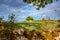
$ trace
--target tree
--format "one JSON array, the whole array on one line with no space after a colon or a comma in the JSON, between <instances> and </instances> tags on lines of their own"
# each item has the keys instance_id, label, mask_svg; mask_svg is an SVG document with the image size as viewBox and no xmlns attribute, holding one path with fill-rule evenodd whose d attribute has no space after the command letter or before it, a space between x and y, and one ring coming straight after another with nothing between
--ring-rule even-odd
<instances>
[{"instance_id":1,"label":"tree","mask_svg":"<svg viewBox=\"0 0 60 40\"><path fill-rule=\"evenodd\" d=\"M15 20L15 14L12 13L12 14L8 16L10 22L14 22Z\"/></svg>"},{"instance_id":2,"label":"tree","mask_svg":"<svg viewBox=\"0 0 60 40\"><path fill-rule=\"evenodd\" d=\"M34 19L30 16L29 15L26 19L27 21L32 20L33 22Z\"/></svg>"},{"instance_id":3,"label":"tree","mask_svg":"<svg viewBox=\"0 0 60 40\"><path fill-rule=\"evenodd\" d=\"M39 10L42 6L42 8L46 7L44 6L53 2L53 0L22 0L25 2L30 3L34 3L32 4L37 6L38 7L35 9ZM55 0L57 1L59 0Z\"/></svg>"},{"instance_id":4,"label":"tree","mask_svg":"<svg viewBox=\"0 0 60 40\"><path fill-rule=\"evenodd\" d=\"M14 30L15 25L16 27L15 18L15 14L12 13L12 14L8 16L9 22L9 24L8 25L10 30Z\"/></svg>"}]
</instances>

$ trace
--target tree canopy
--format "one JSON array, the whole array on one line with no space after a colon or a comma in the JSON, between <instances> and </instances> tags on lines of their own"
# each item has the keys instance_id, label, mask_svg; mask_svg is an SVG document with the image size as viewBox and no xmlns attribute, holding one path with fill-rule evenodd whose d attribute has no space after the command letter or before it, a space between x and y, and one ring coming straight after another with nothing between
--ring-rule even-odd
<instances>
[{"instance_id":1,"label":"tree canopy","mask_svg":"<svg viewBox=\"0 0 60 40\"><path fill-rule=\"evenodd\" d=\"M8 16L10 22L14 22L15 20L15 14L12 13L12 14Z\"/></svg>"},{"instance_id":2,"label":"tree canopy","mask_svg":"<svg viewBox=\"0 0 60 40\"><path fill-rule=\"evenodd\" d=\"M35 20L30 16L29 15L26 19L27 21L31 20Z\"/></svg>"},{"instance_id":3,"label":"tree canopy","mask_svg":"<svg viewBox=\"0 0 60 40\"><path fill-rule=\"evenodd\" d=\"M24 2L31 3L36 6L38 7L35 9L40 10L38 9L42 8L46 7L44 6L53 2L53 0L23 0ZM57 1L59 0L55 0Z\"/></svg>"}]
</instances>

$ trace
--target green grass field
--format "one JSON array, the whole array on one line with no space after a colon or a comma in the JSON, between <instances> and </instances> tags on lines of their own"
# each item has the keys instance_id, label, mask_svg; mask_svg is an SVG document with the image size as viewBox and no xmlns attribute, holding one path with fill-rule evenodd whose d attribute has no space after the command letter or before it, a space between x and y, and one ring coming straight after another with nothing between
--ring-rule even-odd
<instances>
[{"instance_id":1,"label":"green grass field","mask_svg":"<svg viewBox=\"0 0 60 40\"><path fill-rule=\"evenodd\" d=\"M57 20L44 20L46 21L40 20L35 20L37 21L28 22L24 21L26 22L18 22L16 27L14 28L19 29L20 27L24 27L23 28L31 31L34 30L41 30L39 29L46 30L53 30L57 27L58 23Z\"/></svg>"}]
</instances>

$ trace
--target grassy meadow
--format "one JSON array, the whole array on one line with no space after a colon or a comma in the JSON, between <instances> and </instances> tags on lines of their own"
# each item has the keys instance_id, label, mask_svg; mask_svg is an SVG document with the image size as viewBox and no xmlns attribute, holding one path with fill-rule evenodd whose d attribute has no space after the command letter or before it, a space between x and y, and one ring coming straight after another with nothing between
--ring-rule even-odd
<instances>
[{"instance_id":1,"label":"grassy meadow","mask_svg":"<svg viewBox=\"0 0 60 40\"><path fill-rule=\"evenodd\" d=\"M57 20L43 20L45 21L41 20L34 20L36 21L28 22L27 21L21 22L17 22L17 26L14 28L19 29L21 27L22 27L28 30L32 31L33 30L37 30L35 31L40 30L55 30L57 28L58 24L59 24Z\"/></svg>"}]
</instances>

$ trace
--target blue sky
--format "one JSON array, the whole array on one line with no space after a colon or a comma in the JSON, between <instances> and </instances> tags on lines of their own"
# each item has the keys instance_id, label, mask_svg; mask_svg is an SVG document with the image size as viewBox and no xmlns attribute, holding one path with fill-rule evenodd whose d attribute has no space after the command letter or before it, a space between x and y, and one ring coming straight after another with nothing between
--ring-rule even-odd
<instances>
[{"instance_id":1,"label":"blue sky","mask_svg":"<svg viewBox=\"0 0 60 40\"><path fill-rule=\"evenodd\" d=\"M22 0L0 0L0 16L4 16L4 20L8 20L8 15L13 13L16 14L16 20L18 20L18 21L24 21L27 16L32 16L35 20L39 20L43 18L48 18L49 17L51 18L51 21L53 19L53 20L56 20L59 19L59 14L60 14L60 0L59 1L54 1L53 3L47 5L47 4L45 8L41 8L40 10L36 10L36 6L34 6L32 4L27 4L27 3L25 3ZM57 10L55 11L55 10ZM57 12L56 12L57 11Z\"/></svg>"}]
</instances>

